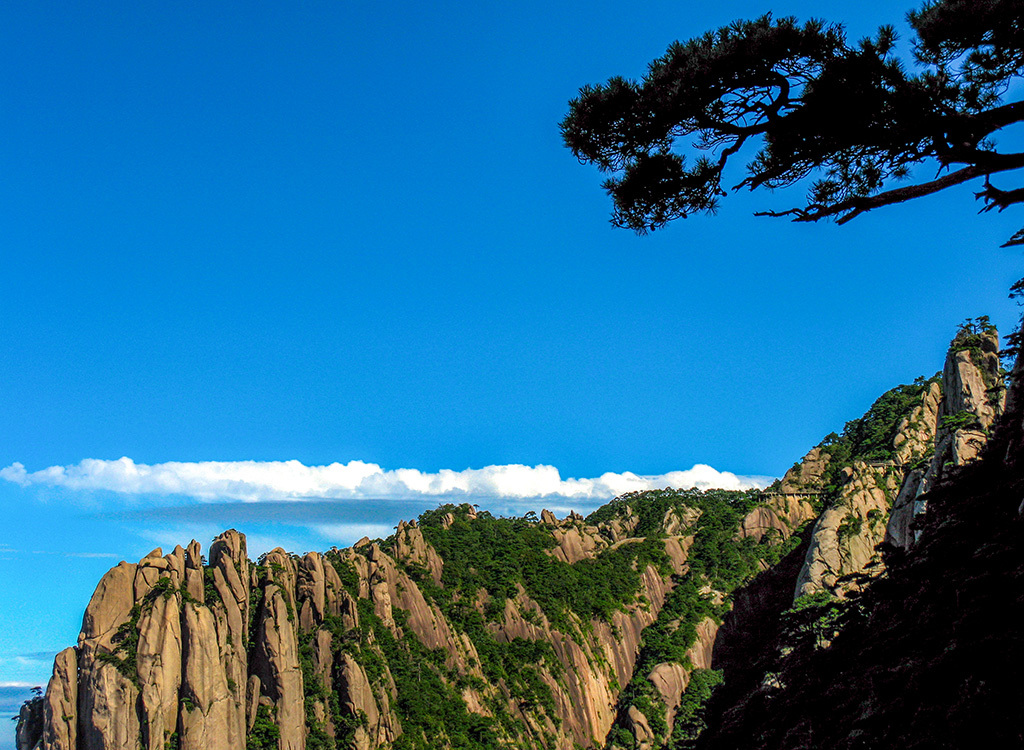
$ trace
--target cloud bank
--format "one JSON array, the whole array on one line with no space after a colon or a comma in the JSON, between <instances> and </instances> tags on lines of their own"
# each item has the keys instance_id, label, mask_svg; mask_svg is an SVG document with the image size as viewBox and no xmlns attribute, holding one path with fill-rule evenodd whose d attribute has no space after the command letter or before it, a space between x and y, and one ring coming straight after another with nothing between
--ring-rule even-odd
<instances>
[{"instance_id":1,"label":"cloud bank","mask_svg":"<svg viewBox=\"0 0 1024 750\"><path fill-rule=\"evenodd\" d=\"M30 473L18 462L0 470L1 479L24 486L56 487L74 491L108 491L130 496L187 496L206 502L227 501L257 502L262 501L391 499L409 500L490 498L499 499L553 498L586 502L605 500L626 492L669 487L692 488L750 489L764 487L772 478L741 476L698 463L690 469L658 475L609 472L595 478L562 478L556 467L547 465L528 466L515 464L431 473L412 469L385 470L378 465L357 460L320 466L307 466L298 461L170 462L148 465L126 457L116 460L87 459L71 466L54 466Z\"/></svg>"}]
</instances>

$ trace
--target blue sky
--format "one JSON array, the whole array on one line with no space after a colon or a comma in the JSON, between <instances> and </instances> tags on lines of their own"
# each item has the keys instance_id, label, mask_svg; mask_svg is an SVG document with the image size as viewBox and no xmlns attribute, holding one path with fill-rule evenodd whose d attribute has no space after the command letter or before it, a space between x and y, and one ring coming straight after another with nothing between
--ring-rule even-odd
<instances>
[{"instance_id":1,"label":"blue sky","mask_svg":"<svg viewBox=\"0 0 1024 750\"><path fill-rule=\"evenodd\" d=\"M669 43L766 10L807 18L823 8L815 2L526 2L511 4L310 2L299 5L8 2L0 10L0 394L0 467L15 467L0 484L5 523L0 545L0 685L44 682L52 653L74 641L88 595L104 570L119 560L235 526L251 534L256 553L274 545L321 548L384 529L438 500L387 472L415 468L424 487L451 470L461 493L500 513L541 506L591 508L628 473L659 478L706 463L723 483L780 474L821 437L861 413L887 387L935 372L959 320L987 313L1006 331L1017 321L1005 291L1020 275L1020 251L998 248L1024 221L1018 212L979 217L969 187L859 218L842 227L753 218L754 209L792 205L786 193L733 196L715 217L696 217L644 238L610 227L599 175L561 147L557 125L579 86L619 74L638 77ZM381 468L373 488L303 479L296 485L258 484L234 493L204 477L173 490L168 462L289 462L311 467L364 462ZM827 11L857 38L910 9L888 3L833 2ZM98 478L80 462L122 459L153 469L150 483ZM533 501L528 490L571 478L596 480L577 493ZM484 468L511 465L558 467L523 473L511 489ZM53 466L74 467L80 482L25 479Z\"/></svg>"}]
</instances>

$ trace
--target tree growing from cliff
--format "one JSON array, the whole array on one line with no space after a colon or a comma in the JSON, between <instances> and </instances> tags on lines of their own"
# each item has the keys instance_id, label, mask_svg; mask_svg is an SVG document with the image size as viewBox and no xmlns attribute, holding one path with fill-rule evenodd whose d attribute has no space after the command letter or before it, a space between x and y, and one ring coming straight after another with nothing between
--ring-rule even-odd
<instances>
[{"instance_id":1,"label":"tree growing from cliff","mask_svg":"<svg viewBox=\"0 0 1024 750\"><path fill-rule=\"evenodd\" d=\"M720 198L740 189L779 188L810 180L804 205L758 213L806 222L830 219L842 224L872 209L924 196L977 179L981 211L1000 210L1024 201L1024 187L1017 187L1009 174L1024 167L1024 154L1000 149L994 138L1024 120L1024 100L1003 101L1024 70L1024 5L1018 0L936 0L907 15L913 31L913 66L898 57L894 27L882 26L874 37L850 44L841 25L766 16L750 21L740 21L686 42L674 42L639 83L619 77L582 88L561 125L564 141L577 157L611 174L603 185L614 201L612 224L644 233L696 212L715 212ZM731 187L724 176L731 160L746 159L746 175ZM1006 244L1024 244L1023 228ZM1009 181L999 187L993 180L997 175Z\"/></svg>"}]
</instances>

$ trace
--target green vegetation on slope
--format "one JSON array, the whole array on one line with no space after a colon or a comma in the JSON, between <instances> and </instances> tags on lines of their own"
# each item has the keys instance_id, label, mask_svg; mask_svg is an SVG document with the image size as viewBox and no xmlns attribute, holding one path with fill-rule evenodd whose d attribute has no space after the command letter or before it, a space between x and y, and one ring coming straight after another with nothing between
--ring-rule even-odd
<instances>
[{"instance_id":1,"label":"green vegetation on slope","mask_svg":"<svg viewBox=\"0 0 1024 750\"><path fill-rule=\"evenodd\" d=\"M666 744L667 750L690 750L696 747L700 737L707 727L707 708L714 691L723 681L723 671L708 669L696 669L691 674L689 683L676 712L674 727L671 736Z\"/></svg>"},{"instance_id":2,"label":"green vegetation on slope","mask_svg":"<svg viewBox=\"0 0 1024 750\"><path fill-rule=\"evenodd\" d=\"M892 461L896 454L893 443L901 423L921 401L926 390L941 378L937 375L927 380L920 378L910 385L901 385L888 391L877 399L862 417L847 422L841 434L832 433L826 437L821 446L822 451L831 458L823 478L824 488L824 500L827 505L836 498L843 483L842 470L850 466L856 461Z\"/></svg>"},{"instance_id":3,"label":"green vegetation on slope","mask_svg":"<svg viewBox=\"0 0 1024 750\"><path fill-rule=\"evenodd\" d=\"M440 587L421 569L407 564L407 572L456 629L469 637L479 655L481 671L490 683L504 685L521 710L544 714L556 727L559 723L551 690L541 677L541 669L558 679L563 669L550 643L516 638L506 643L495 638L487 623L501 621L507 600L517 595L519 585L538 606L553 627L580 640L589 629L591 619L609 620L614 613L637 601L643 572L650 564L667 576L670 563L660 540L650 539L601 552L596 558L568 564L548 554L556 544L550 529L538 523L532 516L521 518L496 518L485 512L471 518L466 507L447 505L422 515L419 522L425 538L445 560ZM524 729L508 719L507 707L496 702L492 707L509 735L519 735ZM449 512L455 520L446 529L441 522ZM534 620L537 613L526 607L523 616Z\"/></svg>"},{"instance_id":4,"label":"green vegetation on slope","mask_svg":"<svg viewBox=\"0 0 1024 750\"><path fill-rule=\"evenodd\" d=\"M388 690L388 674L394 682L397 698L391 704L401 724L402 734L393 745L393 750L432 750L438 747L454 748L458 750L481 750L499 747L499 734L523 731L508 715L493 719L469 711L461 692L468 687L481 689L485 686L479 679L464 675L447 664L447 653L442 649L428 649L408 628L408 612L396 607L391 611L397 625L406 635L398 639L377 615L370 600L358 597L358 576L352 566L334 553L328 557L349 593L357 602L359 626L356 631L346 631L339 617L326 616L324 626L331 632L337 671L343 651L349 653L364 670L370 683L378 691ZM547 644L518 643L496 644L498 655L488 652L489 663L515 662L511 669L496 676L520 677L517 686L531 683L536 695L538 690L522 666L543 657L542 651ZM343 713L336 696L330 697L332 714L338 737L337 748L348 747L358 727L367 725L365 715L354 717ZM336 674L334 682L339 683L340 674Z\"/></svg>"},{"instance_id":5,"label":"green vegetation on slope","mask_svg":"<svg viewBox=\"0 0 1024 750\"><path fill-rule=\"evenodd\" d=\"M433 592L445 606L459 599L469 608L482 588L490 598L484 613L489 620L497 620L504 607L504 600L515 597L518 583L540 607L553 626L570 633L578 624L569 615L574 615L584 622L593 618L608 620L611 615L636 601L643 569L649 564L667 573L668 559L661 544L653 539L604 551L594 559L583 560L570 565L547 554L556 545L550 529L528 518L495 518L485 511L470 519L465 508L448 505L421 515L420 523L424 536L444 560L442 580L443 590ZM449 528L444 528L440 521L449 512L456 518Z\"/></svg>"},{"instance_id":6,"label":"green vegetation on slope","mask_svg":"<svg viewBox=\"0 0 1024 750\"><path fill-rule=\"evenodd\" d=\"M273 708L261 704L257 710L252 729L250 730L247 741L247 750L277 750L279 743L280 731L275 721Z\"/></svg>"},{"instance_id":7,"label":"green vegetation on slope","mask_svg":"<svg viewBox=\"0 0 1024 750\"><path fill-rule=\"evenodd\" d=\"M638 519L633 535L648 537L663 537L666 514L672 513L681 520L700 512L688 531L694 535L688 554L689 575L700 577L713 589L727 594L761 570L760 561L772 564L788 552L787 546L774 544L772 539L764 538L760 544L752 538L736 539L741 520L761 502L761 490L738 491L714 489L707 490L689 489L684 490L666 489L624 494L587 516L587 522L596 525L618 518L624 520L634 516Z\"/></svg>"},{"instance_id":8,"label":"green vegetation on slope","mask_svg":"<svg viewBox=\"0 0 1024 750\"><path fill-rule=\"evenodd\" d=\"M429 650L413 634L398 640L374 612L372 603L364 598L358 601L362 644L358 647L359 661L373 663L375 658L367 659L367 639L371 636L384 660L397 689L397 698L394 707L402 725L403 735L394 742L393 750L433 750L440 746L461 750L474 750L498 747L495 720L468 711L460 692L461 682L457 673L445 667L445 652L438 650ZM396 608L393 612L400 627L405 625L403 610ZM367 670L368 676L374 672L372 668Z\"/></svg>"},{"instance_id":9,"label":"green vegetation on slope","mask_svg":"<svg viewBox=\"0 0 1024 750\"><path fill-rule=\"evenodd\" d=\"M736 538L741 521L759 502L760 491L694 490L663 490L626 494L596 511L588 519L592 524L636 517L636 534L664 536L662 529L666 518L691 518L700 511L688 530L694 536L688 555L688 571L683 575L674 577L674 586L654 623L644 630L633 677L619 698L617 720L608 737L607 748L632 748L636 741L629 729L628 710L633 707L643 713L656 740L672 748L684 748L698 736L703 725L704 706L721 679L721 674L710 670L696 670L685 696L680 720L669 733L666 719L666 708L656 688L647 676L656 665L670 661L692 669L687 652L697 639L697 625L707 617L719 622L730 607L729 594L758 573L764 565L773 565L798 544L800 539L794 537L784 543L775 543L768 534L759 543L751 538Z\"/></svg>"},{"instance_id":10,"label":"green vegetation on slope","mask_svg":"<svg viewBox=\"0 0 1024 750\"><path fill-rule=\"evenodd\" d=\"M673 577L674 586L654 623L644 631L634 679L624 689L619 707L624 711L633 704L642 710L663 739L683 743L700 731L704 704L721 675L698 670L675 732L670 738L661 701L645 676L656 663L673 662L692 668L685 654L697 639L697 624L708 616L719 621L729 607L722 597L786 552L791 545L736 538L740 521L759 501L759 492L666 490L623 495L587 519L588 526L637 517L631 542L605 549L595 556L569 565L553 556L554 531L531 514L523 518L500 518L462 506L447 505L421 515L419 524L425 539L445 561L439 585L422 566L406 561L398 563L451 625L473 642L483 680L452 668L446 651L428 649L409 631L405 612L396 606L393 615L406 636L398 639L376 614L371 601L358 598L358 575L338 554L329 557L347 590L357 601L360 631L345 633L339 618L327 618L337 650L351 653L376 689L383 690L389 673L399 696L392 704L404 731L394 746L399 750L433 747L483 748L511 742L519 747L550 744L548 731L533 729L514 714L501 692L492 692L486 685L501 686L520 712L534 715L538 727L559 725L549 680L566 679L551 643L516 637L507 642L494 635L508 603L522 592L540 608L538 613L520 599L516 606L525 619L540 625L540 614L555 628L581 642L589 636L593 620L610 622L614 614L633 605L648 606L640 597L643 571L652 565L663 577L673 573L664 543L666 520L676 525L676 531L693 536L686 575ZM312 674L310 638L300 642L309 718L315 701L331 701L317 690L320 681ZM330 705L339 743L350 742L359 723L345 717L335 703ZM469 712L462 694L466 688L475 690L495 719ZM311 747L328 748L317 725ZM383 541L382 549L394 551L395 538Z\"/></svg>"},{"instance_id":11,"label":"green vegetation on slope","mask_svg":"<svg viewBox=\"0 0 1024 750\"><path fill-rule=\"evenodd\" d=\"M314 645L315 631L305 632L300 631L298 635L299 645L299 662L303 678L305 722L307 730L306 750L334 750L335 745L327 733L324 722L317 718L316 707L318 702L326 706L329 702L329 694L323 680L314 667Z\"/></svg>"},{"instance_id":12,"label":"green vegetation on slope","mask_svg":"<svg viewBox=\"0 0 1024 750\"><path fill-rule=\"evenodd\" d=\"M633 748L636 739L627 728L627 712L632 707L643 713L655 737L660 741L668 739L669 733L665 715L666 708L656 688L647 676L656 665L666 662L678 663L688 669L693 667L686 653L697 640L697 624L708 616L718 620L723 612L723 606L714 604L712 595L700 589L697 577L689 574L678 579L655 622L643 631L641 647L634 670L633 677L619 696L617 721L610 732L606 746L610 748Z\"/></svg>"}]
</instances>

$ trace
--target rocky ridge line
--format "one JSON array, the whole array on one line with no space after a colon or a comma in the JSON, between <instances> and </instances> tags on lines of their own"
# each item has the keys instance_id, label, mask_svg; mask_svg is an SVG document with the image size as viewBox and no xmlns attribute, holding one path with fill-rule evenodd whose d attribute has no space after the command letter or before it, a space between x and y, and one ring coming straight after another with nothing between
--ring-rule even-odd
<instances>
[{"instance_id":1,"label":"rocky ridge line","mask_svg":"<svg viewBox=\"0 0 1024 750\"><path fill-rule=\"evenodd\" d=\"M440 582L443 562L415 522L399 524L389 555L379 543L362 540L352 548L298 557L276 548L255 564L247 559L244 535L231 529L215 539L207 566L195 541L166 555L158 548L134 565L124 561L104 575L86 609L78 646L59 653L43 704L44 716L26 717L19 747L53 750L213 750L246 748L249 737L270 725L279 750L304 750L313 732L361 750L391 746L404 732L393 706L399 697L386 661L381 674L373 676L344 642L359 633L361 617L373 616L397 639L416 638L428 651L443 652L444 667L467 682L460 695L470 710L488 717L498 705L544 740L541 745L566 749L601 744L615 718L617 688L631 679L644 628L652 623L673 584L670 575L685 571L690 520L668 515L663 545L672 570L669 576L648 565L642 572L638 601L604 621L579 622L571 633L558 629L523 589L505 602L501 620L489 626L497 642L537 641L550 644L556 662L538 671L554 698L553 714L525 710L502 684L487 684L473 641L456 631L406 571L421 568L435 585ZM561 521L545 511L542 523L557 540L550 554L566 563L595 558L602 550L643 541L630 535L637 519L617 519L600 527L587 525L577 513ZM687 686L688 669L666 663L653 670L671 716ZM702 624L702 644L694 646L693 663L709 666L715 624ZM371 634L364 653L381 655L380 645ZM343 585L338 569L351 571L353 578ZM41 725L41 732L34 738L28 727ZM373 614L359 611L361 599Z\"/></svg>"},{"instance_id":2,"label":"rocky ridge line","mask_svg":"<svg viewBox=\"0 0 1024 750\"><path fill-rule=\"evenodd\" d=\"M988 439L989 433L1003 409L1005 400L998 354L998 335L993 327L978 332L962 331L949 347L940 382L928 382L916 402L899 423L885 461L855 461L841 469L836 497L817 519L805 562L796 584L795 598L824 591L839 596L858 586L857 576L881 573L880 545L884 542L908 550L916 539L912 527L913 520L926 510L926 492L944 480L950 470L976 460ZM813 481L800 484L801 488L826 492L820 446L813 455Z\"/></svg>"},{"instance_id":3,"label":"rocky ridge line","mask_svg":"<svg viewBox=\"0 0 1024 750\"><path fill-rule=\"evenodd\" d=\"M158 548L134 565L122 562L102 578L86 610L77 646L58 653L45 697L24 707L17 737L19 750L161 750L350 747L365 750L401 745L404 731L396 705L405 698L387 651L395 643L414 644L469 713L498 722L506 744L567 750L583 747L637 747L652 750L671 733L694 671L716 669L713 656L722 638L719 615L699 621L686 655L637 668L647 632L686 573L700 510L659 514L654 536L638 533L639 517L626 505L624 511L595 524L576 514L560 520L545 510L536 522L554 541L547 554L566 565L586 564L612 552L658 539L668 567L642 566L637 598L608 617L553 623L522 585L502 602L496 618L486 619L486 638L506 649L537 643L550 650L530 668L551 698L550 706L530 705L506 680L489 681L477 643L439 607L446 563L416 522L401 523L386 544L363 539L350 549L296 556L277 548L254 563L247 558L244 536L232 529L214 540L207 565L196 542L165 555ZM1003 407L995 332L985 330L966 347L954 340L940 383L928 383L897 425L887 461L854 460L837 470L827 442L811 450L739 520L734 539L768 547L787 542L807 523L817 518L795 587L797 596L823 591L842 597L851 584L844 577L876 571L881 542L912 548L912 519L925 510L928 489L940 485L950 470L976 458ZM639 681L655 692L654 708L621 702L622 689ZM477 520L475 510L466 506L441 518L442 528ZM481 617L493 603L483 589L469 605ZM826 491L835 491L834 502L818 516L815 509ZM727 592L706 588L705 595L724 606ZM614 744L614 728L628 732L628 745Z\"/></svg>"}]
</instances>

